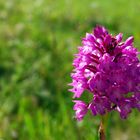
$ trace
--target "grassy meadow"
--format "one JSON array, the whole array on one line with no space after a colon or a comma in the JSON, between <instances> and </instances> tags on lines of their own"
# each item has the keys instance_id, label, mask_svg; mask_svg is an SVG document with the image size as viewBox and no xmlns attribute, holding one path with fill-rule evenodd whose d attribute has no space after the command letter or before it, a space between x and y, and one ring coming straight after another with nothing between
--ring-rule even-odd
<instances>
[{"instance_id":1,"label":"grassy meadow","mask_svg":"<svg viewBox=\"0 0 140 140\"><path fill-rule=\"evenodd\" d=\"M98 140L98 136L97 133L100 120L100 116L92 117L90 111L82 122L78 122L74 119L74 115L72 99L73 94L67 91L70 88L67 84L71 82L70 74L72 70L73 53L74 55L77 51L77 46L81 45L81 38L84 37L86 32L92 32L92 29L98 24L105 26L112 34L116 34L120 32L124 33L124 41L128 36L133 35L135 39L135 46L140 49L140 0L0 0L0 140L81 140ZM108 136L108 140L140 140L140 113L134 109L127 120L121 120L118 113L112 112L108 121L108 128L107 132Z\"/></svg>"}]
</instances>

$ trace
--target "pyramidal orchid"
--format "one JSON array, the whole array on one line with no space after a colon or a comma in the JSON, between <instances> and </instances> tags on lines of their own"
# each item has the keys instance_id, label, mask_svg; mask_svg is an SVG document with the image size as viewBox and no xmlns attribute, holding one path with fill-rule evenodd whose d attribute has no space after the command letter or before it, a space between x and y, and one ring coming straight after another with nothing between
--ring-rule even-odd
<instances>
[{"instance_id":1,"label":"pyramidal orchid","mask_svg":"<svg viewBox=\"0 0 140 140\"><path fill-rule=\"evenodd\" d=\"M72 89L69 90L74 93L73 98L76 98L74 101L75 104L73 109L75 110L75 116L78 121L81 121L86 114L89 109L93 115L103 115L113 110L119 112L121 118L123 119L127 118L132 109L137 108L140 112L140 61L138 57L139 52L134 46L133 41L134 39L131 35L126 41L122 42L122 33L117 34L119 35L114 36L108 32L105 28L101 26L97 26L92 33L87 33L85 38L82 39L82 45L77 49L79 50L77 54L75 54L75 58L73 62L74 69L71 75L72 79L72 84L71 82ZM84 91L88 91L93 96L90 102L86 103L83 101L77 99L81 97Z\"/></svg>"}]
</instances>

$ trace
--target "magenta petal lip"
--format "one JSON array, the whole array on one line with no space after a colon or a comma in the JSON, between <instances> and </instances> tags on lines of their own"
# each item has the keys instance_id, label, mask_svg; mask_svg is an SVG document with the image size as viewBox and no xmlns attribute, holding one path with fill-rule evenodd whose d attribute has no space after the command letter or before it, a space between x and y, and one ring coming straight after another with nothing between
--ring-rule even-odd
<instances>
[{"instance_id":1,"label":"magenta petal lip","mask_svg":"<svg viewBox=\"0 0 140 140\"><path fill-rule=\"evenodd\" d=\"M85 90L92 94L92 98L88 104L83 101L78 100L74 101L75 104L73 109L75 110L75 116L80 122L84 117L89 109L90 111L91 109L92 115L99 115L97 114L103 115L107 112L114 110L119 112L121 118L125 119L128 115L131 112L132 108L136 108L140 111L140 61L137 54L140 54L136 48L134 48L134 37L132 36L125 40L127 41L122 42L122 38L123 34L121 33L115 36L109 33L105 27L98 26L94 28L93 33L86 33L86 37L82 39L82 46L78 47L79 53L75 54L75 58L73 62L74 69L71 75L72 79L72 83L68 84L73 88L69 90L74 93L73 98L80 98Z\"/></svg>"},{"instance_id":2,"label":"magenta petal lip","mask_svg":"<svg viewBox=\"0 0 140 140\"><path fill-rule=\"evenodd\" d=\"M87 107L89 107L85 104L87 103L83 103L85 102L78 100L73 101L75 102L75 104L73 108L76 112L76 115L75 116L78 121L81 121L86 114L87 112Z\"/></svg>"}]
</instances>

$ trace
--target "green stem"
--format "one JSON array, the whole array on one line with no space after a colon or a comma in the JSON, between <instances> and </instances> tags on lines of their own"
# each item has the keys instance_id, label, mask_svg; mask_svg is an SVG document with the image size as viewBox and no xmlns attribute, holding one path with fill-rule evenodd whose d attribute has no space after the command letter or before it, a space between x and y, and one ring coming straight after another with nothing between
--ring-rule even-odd
<instances>
[{"instance_id":1,"label":"green stem","mask_svg":"<svg viewBox=\"0 0 140 140\"><path fill-rule=\"evenodd\" d=\"M101 120L98 132L99 134L99 140L106 140L106 130L108 119L108 114L107 114L103 116L101 116Z\"/></svg>"}]
</instances>

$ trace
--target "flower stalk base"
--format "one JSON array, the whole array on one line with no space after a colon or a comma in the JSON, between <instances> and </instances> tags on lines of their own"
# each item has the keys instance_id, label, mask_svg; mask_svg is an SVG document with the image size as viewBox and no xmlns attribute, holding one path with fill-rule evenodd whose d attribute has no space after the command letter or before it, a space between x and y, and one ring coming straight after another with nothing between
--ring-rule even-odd
<instances>
[{"instance_id":1,"label":"flower stalk base","mask_svg":"<svg viewBox=\"0 0 140 140\"><path fill-rule=\"evenodd\" d=\"M103 116L101 116L101 120L98 132L99 136L99 140L106 140L106 133L107 125L109 114L108 113Z\"/></svg>"},{"instance_id":2,"label":"flower stalk base","mask_svg":"<svg viewBox=\"0 0 140 140\"><path fill-rule=\"evenodd\" d=\"M98 132L99 134L99 140L106 140L105 133L105 131L104 122L102 118L101 120Z\"/></svg>"}]
</instances>

